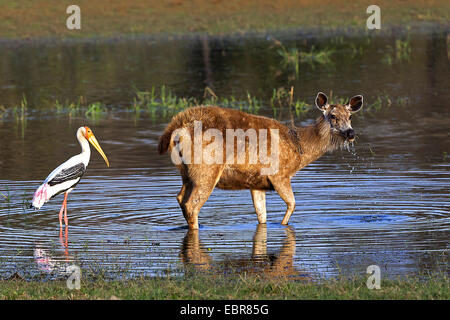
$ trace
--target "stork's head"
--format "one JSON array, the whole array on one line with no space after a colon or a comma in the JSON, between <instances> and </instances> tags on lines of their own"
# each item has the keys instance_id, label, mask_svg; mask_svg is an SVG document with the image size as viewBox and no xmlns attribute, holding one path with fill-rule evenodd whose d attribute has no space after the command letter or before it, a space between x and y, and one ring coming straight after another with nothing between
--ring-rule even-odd
<instances>
[{"instance_id":1,"label":"stork's head","mask_svg":"<svg viewBox=\"0 0 450 320\"><path fill-rule=\"evenodd\" d=\"M93 147L98 151L105 161L108 167L109 167L109 162L105 154L99 144L92 131L89 127L85 126L84 127L80 127L79 129L83 137L92 144Z\"/></svg>"},{"instance_id":2,"label":"stork's head","mask_svg":"<svg viewBox=\"0 0 450 320\"><path fill-rule=\"evenodd\" d=\"M333 105L328 104L328 100L327 96L323 92L319 92L316 98L316 105L323 113L325 118L329 123L331 128L332 134L341 139L350 142L354 141L355 137L355 133L351 125L351 118L353 113L355 113L361 109L363 104L363 97L360 95L355 96L350 99L349 102L343 105L339 104Z\"/></svg>"}]
</instances>

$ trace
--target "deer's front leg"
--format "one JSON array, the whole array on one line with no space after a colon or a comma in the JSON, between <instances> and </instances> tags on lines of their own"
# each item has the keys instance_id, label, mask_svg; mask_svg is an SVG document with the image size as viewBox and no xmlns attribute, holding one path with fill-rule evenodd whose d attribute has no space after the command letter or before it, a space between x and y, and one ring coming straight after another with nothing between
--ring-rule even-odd
<instances>
[{"instance_id":1,"label":"deer's front leg","mask_svg":"<svg viewBox=\"0 0 450 320\"><path fill-rule=\"evenodd\" d=\"M295 208L295 198L292 189L291 185L290 180L273 180L275 181L271 181L275 189L283 200L287 205L287 209L284 217L282 221L282 225L287 225L289 221L290 217L293 212Z\"/></svg>"},{"instance_id":2,"label":"deer's front leg","mask_svg":"<svg viewBox=\"0 0 450 320\"><path fill-rule=\"evenodd\" d=\"M257 216L258 221L261 225L262 224L266 223L266 206L265 191L263 190L251 190L251 193L253 202Z\"/></svg>"}]
</instances>

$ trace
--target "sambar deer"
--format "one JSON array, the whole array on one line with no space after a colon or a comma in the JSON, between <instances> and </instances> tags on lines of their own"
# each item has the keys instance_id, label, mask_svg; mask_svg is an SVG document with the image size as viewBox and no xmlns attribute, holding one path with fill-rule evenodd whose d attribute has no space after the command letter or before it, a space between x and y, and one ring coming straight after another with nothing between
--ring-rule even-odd
<instances>
[{"instance_id":1,"label":"sambar deer","mask_svg":"<svg viewBox=\"0 0 450 320\"><path fill-rule=\"evenodd\" d=\"M322 113L313 126L297 127L292 124L285 125L276 120L261 116L252 115L236 110L224 108L199 106L190 108L174 116L159 139L158 152L162 154L169 150L173 161L180 171L183 185L177 199L190 229L198 229L198 214L215 187L232 190L250 189L253 202L259 223L266 223L266 208L265 191L275 189L287 205L287 209L281 224L287 225L295 206L295 199L291 185L291 179L295 173L320 157L327 152L335 150L354 140L355 133L351 125L351 114L360 110L363 104L363 97L359 95L352 97L347 104L329 105L327 96L319 91L314 103ZM259 144L257 137L257 130L260 134ZM269 152L272 162L267 160ZM256 157L259 150L259 162Z\"/></svg>"}]
</instances>

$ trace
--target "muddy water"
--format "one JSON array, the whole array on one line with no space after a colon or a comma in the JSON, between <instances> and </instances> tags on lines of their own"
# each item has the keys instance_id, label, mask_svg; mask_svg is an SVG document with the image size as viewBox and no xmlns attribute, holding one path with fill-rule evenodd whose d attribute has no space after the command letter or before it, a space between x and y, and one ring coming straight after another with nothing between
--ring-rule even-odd
<instances>
[{"instance_id":1,"label":"muddy water","mask_svg":"<svg viewBox=\"0 0 450 320\"><path fill-rule=\"evenodd\" d=\"M299 75L283 67L270 38L205 38L154 42L148 39L77 42L1 43L0 54L0 105L17 106L25 94L32 112L25 120L10 118L0 120L0 208L0 277L6 278L17 272L24 277L65 272L68 265L75 264L94 272L106 272L113 277L123 273L153 275L184 272L185 267L228 272L252 271L314 278L335 276L339 274L364 274L367 266L375 264L381 267L382 275L392 277L442 270L447 273L450 226L450 159L448 91L449 81L448 47L445 33L410 34L411 54L405 59L383 64L397 37L359 38L336 37L322 40L293 34L280 37L286 46L309 50L311 46L335 48L331 64L301 64ZM245 98L248 92L265 100L260 114L275 116L268 102L274 88L295 86L295 96L311 103L318 90L346 97L362 93L368 106L383 95L383 105L380 110L364 111L354 116L353 125L358 135L355 149L326 155L297 174L292 181L297 207L288 227L280 226L286 206L275 192L267 195L268 224L258 226L249 191L214 191L200 213L198 232L189 232L175 198L181 186L181 180L169 157L156 155L156 142L170 118L153 118L144 114L137 118L125 109L132 99L133 87L143 90L164 84L178 95L201 97L205 86L210 86L218 95ZM68 208L70 227L60 233L57 215L63 196L56 197L36 213L27 208L34 191L51 170L80 150L74 134L83 123L91 125L112 166L108 169L98 154L93 152L87 173L69 197ZM80 96L116 107L115 112L105 114L95 121L46 111L54 101L74 101ZM310 124L319 113L311 112L296 121L297 125ZM289 121L289 112L283 110L275 115L282 121Z\"/></svg>"}]
</instances>

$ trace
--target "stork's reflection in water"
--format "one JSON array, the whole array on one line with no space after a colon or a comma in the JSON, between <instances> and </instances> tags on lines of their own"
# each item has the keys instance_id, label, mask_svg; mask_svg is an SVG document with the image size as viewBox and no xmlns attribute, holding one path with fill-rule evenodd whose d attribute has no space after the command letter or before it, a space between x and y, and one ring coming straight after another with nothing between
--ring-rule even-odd
<instances>
[{"instance_id":1,"label":"stork's reflection in water","mask_svg":"<svg viewBox=\"0 0 450 320\"><path fill-rule=\"evenodd\" d=\"M64 238L63 235L63 228L61 227L60 226L59 239L61 245L64 249L64 253L67 258L69 256L68 247L68 226L66 225L64 234Z\"/></svg>"},{"instance_id":2,"label":"stork's reflection in water","mask_svg":"<svg viewBox=\"0 0 450 320\"><path fill-rule=\"evenodd\" d=\"M59 233L59 241L61 245L64 250L64 258L56 255L48 248L44 244L39 242L35 244L34 253L34 260L37 265L38 269L47 273L53 273L57 275L65 275L69 273L68 268L73 261L73 258L69 255L68 236L68 226L66 226L63 233L63 229L61 226Z\"/></svg>"},{"instance_id":3,"label":"stork's reflection in water","mask_svg":"<svg viewBox=\"0 0 450 320\"><path fill-rule=\"evenodd\" d=\"M241 273L262 275L275 278L284 277L306 280L310 278L306 273L298 269L294 266L295 246L296 242L295 237L295 233L292 227L286 227L285 232L286 236L283 242L281 249L275 254L268 254L267 245L267 224L258 224L253 239L252 253L250 257L227 258L221 261L213 261L209 253L202 245L199 239L199 229L188 229L183 241L180 257L187 271L192 270L203 272L219 273L225 275L239 274Z\"/></svg>"}]
</instances>

